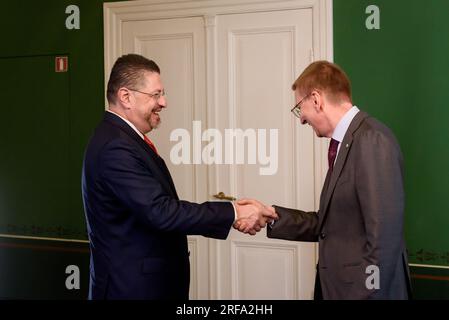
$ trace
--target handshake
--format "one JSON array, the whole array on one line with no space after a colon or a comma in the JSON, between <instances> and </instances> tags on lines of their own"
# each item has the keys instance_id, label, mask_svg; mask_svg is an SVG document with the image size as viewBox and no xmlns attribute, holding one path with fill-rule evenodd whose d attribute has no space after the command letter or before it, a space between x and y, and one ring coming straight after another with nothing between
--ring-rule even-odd
<instances>
[{"instance_id":1,"label":"handshake","mask_svg":"<svg viewBox=\"0 0 449 320\"><path fill-rule=\"evenodd\" d=\"M254 235L258 232L268 224L275 220L279 218L272 206L266 206L262 203L256 200L252 199L241 199L233 203L235 207L237 214L237 219L234 223L233 227L241 232L249 234Z\"/></svg>"}]
</instances>

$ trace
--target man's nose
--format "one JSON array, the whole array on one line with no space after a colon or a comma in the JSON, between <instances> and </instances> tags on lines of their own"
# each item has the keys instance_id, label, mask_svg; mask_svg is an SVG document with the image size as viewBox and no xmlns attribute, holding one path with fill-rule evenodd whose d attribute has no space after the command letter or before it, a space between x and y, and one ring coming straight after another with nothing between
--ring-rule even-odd
<instances>
[{"instance_id":1,"label":"man's nose","mask_svg":"<svg viewBox=\"0 0 449 320\"><path fill-rule=\"evenodd\" d=\"M167 101L165 96L161 96L158 101L159 106L163 107L161 108L166 108L167 106Z\"/></svg>"}]
</instances>

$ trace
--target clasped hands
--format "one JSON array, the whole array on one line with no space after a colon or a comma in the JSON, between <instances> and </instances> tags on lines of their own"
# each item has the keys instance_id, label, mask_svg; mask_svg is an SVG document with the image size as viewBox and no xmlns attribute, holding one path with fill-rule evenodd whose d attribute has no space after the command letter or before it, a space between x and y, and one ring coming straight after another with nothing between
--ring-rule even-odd
<instances>
[{"instance_id":1,"label":"clasped hands","mask_svg":"<svg viewBox=\"0 0 449 320\"><path fill-rule=\"evenodd\" d=\"M233 227L241 232L249 234L254 235L267 225L269 223L279 218L272 206L266 206L262 203L256 200L252 199L240 199L234 203L237 213L237 219L234 224Z\"/></svg>"}]
</instances>

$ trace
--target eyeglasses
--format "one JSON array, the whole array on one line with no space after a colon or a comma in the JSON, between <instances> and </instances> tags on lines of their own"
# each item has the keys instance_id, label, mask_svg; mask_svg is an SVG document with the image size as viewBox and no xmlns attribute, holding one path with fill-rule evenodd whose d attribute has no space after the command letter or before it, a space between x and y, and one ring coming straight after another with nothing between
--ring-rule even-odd
<instances>
[{"instance_id":1,"label":"eyeglasses","mask_svg":"<svg viewBox=\"0 0 449 320\"><path fill-rule=\"evenodd\" d=\"M309 97L312 94L310 93L304 97L291 109L291 112L298 118L300 118L301 114L301 105L305 99Z\"/></svg>"},{"instance_id":2,"label":"eyeglasses","mask_svg":"<svg viewBox=\"0 0 449 320\"><path fill-rule=\"evenodd\" d=\"M148 95L149 97L153 98L157 101L162 97L166 97L166 93L165 90L163 90L159 92L152 94L144 92L134 89L128 88L129 90L137 92Z\"/></svg>"}]
</instances>

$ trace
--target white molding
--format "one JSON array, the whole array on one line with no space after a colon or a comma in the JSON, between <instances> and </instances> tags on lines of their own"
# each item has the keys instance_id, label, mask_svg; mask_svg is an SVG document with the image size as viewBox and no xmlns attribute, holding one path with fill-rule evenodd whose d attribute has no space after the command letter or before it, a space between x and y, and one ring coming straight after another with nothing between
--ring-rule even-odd
<instances>
[{"instance_id":1,"label":"white molding","mask_svg":"<svg viewBox=\"0 0 449 320\"><path fill-rule=\"evenodd\" d=\"M222 286L221 281L221 277L219 276L221 267L222 257L220 254L222 248L220 245L220 241L213 239L209 239L209 258L210 256L209 264L210 268L209 273L209 281L210 279L209 287L210 291L209 292L209 298L212 300L224 299L220 294L222 292L221 287Z\"/></svg>"},{"instance_id":2,"label":"white molding","mask_svg":"<svg viewBox=\"0 0 449 320\"><path fill-rule=\"evenodd\" d=\"M199 285L198 281L199 277L199 273L198 252L198 240L197 238L189 237L188 240L188 244L190 255L189 254L190 266L191 273L192 275L190 281L190 287L189 289L191 294L190 299L198 299L199 289Z\"/></svg>"},{"instance_id":3,"label":"white molding","mask_svg":"<svg viewBox=\"0 0 449 320\"><path fill-rule=\"evenodd\" d=\"M414 267L427 268L444 269L449 269L449 266L435 265L419 264L409 263L409 266Z\"/></svg>"},{"instance_id":4,"label":"white molding","mask_svg":"<svg viewBox=\"0 0 449 320\"><path fill-rule=\"evenodd\" d=\"M296 9L311 8L319 3L332 0L205 0L177 1L165 2L157 0L129 1L104 3L104 9L111 10L123 21L133 21L157 18L159 19L168 18L174 18L215 15L272 11L289 10Z\"/></svg>"},{"instance_id":5,"label":"white molding","mask_svg":"<svg viewBox=\"0 0 449 320\"><path fill-rule=\"evenodd\" d=\"M219 113L218 106L218 98L217 94L218 90L217 81L217 72L218 68L217 61L217 51L216 18L216 14L211 14L209 15L204 15L206 36L206 113L207 125L218 123L218 117ZM218 300L219 285L218 280L219 279L218 272L219 262L218 264L219 241L212 239L207 239L208 243L209 265L209 299ZM207 179L208 185L207 192L211 195L219 191L219 181L217 165L213 164L207 167Z\"/></svg>"},{"instance_id":6,"label":"white molding","mask_svg":"<svg viewBox=\"0 0 449 320\"><path fill-rule=\"evenodd\" d=\"M228 30L227 38L228 50L227 56L228 60L228 69L227 67L228 75L227 83L228 87L228 95L229 115L228 113L229 121L229 128L239 128L237 121L237 113L236 106L237 108L235 88L236 78L236 73L235 66L236 68L235 45L235 34L232 30ZM238 170L236 165L231 165L229 168L229 179L230 191L231 195L235 196L239 194L238 186L237 182L238 178ZM228 152L231 159L231 163L233 163L233 159L235 159L235 148L231 148L232 152ZM226 160L223 162L226 163Z\"/></svg>"},{"instance_id":7,"label":"white molding","mask_svg":"<svg viewBox=\"0 0 449 320\"><path fill-rule=\"evenodd\" d=\"M33 240L50 241L64 242L81 243L88 244L91 243L87 240L72 239L62 238L42 237L30 236L21 235L9 234L0 234L0 238L17 239Z\"/></svg>"},{"instance_id":8,"label":"white molding","mask_svg":"<svg viewBox=\"0 0 449 320\"><path fill-rule=\"evenodd\" d=\"M325 43L326 47L326 49L325 58L329 61L333 62L334 60L334 54L333 31L333 0L324 0L323 5L325 8L323 14L324 18L323 24L325 24L326 33L327 35Z\"/></svg>"}]
</instances>

